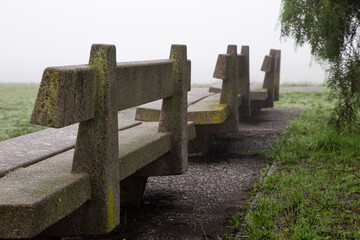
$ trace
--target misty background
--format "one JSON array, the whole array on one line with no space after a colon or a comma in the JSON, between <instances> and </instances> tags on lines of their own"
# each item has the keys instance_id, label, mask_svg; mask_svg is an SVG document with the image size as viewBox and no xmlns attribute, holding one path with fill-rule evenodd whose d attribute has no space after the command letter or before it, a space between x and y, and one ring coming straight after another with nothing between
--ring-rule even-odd
<instances>
[{"instance_id":1,"label":"misty background","mask_svg":"<svg viewBox=\"0 0 360 240\"><path fill-rule=\"evenodd\" d=\"M281 0L253 0L249 1L239 0L184 0L180 1L160 0L134 0L130 1L110 0L95 1L83 0L0 0L0 82L40 82L43 70L47 67L88 63L91 44L96 43L115 44L117 51L117 61L135 61L168 58L171 44L187 44L188 57L192 62L192 83L203 84L218 81L212 77L218 53L226 53L227 44L237 44L239 52L242 45L250 45L250 81L263 82L264 74L260 69L264 56L268 54L271 48L282 50L281 83L323 83L325 77L324 70L312 59L308 46L294 50L294 42L290 39L280 41L280 30L279 17Z\"/></svg>"}]
</instances>

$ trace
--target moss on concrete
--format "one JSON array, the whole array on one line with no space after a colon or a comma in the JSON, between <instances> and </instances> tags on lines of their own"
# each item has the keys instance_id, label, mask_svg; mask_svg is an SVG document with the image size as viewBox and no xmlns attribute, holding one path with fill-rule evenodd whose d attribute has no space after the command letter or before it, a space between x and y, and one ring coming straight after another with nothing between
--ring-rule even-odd
<instances>
[{"instance_id":1,"label":"moss on concrete","mask_svg":"<svg viewBox=\"0 0 360 240\"><path fill-rule=\"evenodd\" d=\"M229 115L229 106L226 104L221 104L218 102L200 102L190 106L188 112L188 121L192 121L196 123L197 124L219 124L225 122Z\"/></svg>"},{"instance_id":2,"label":"moss on concrete","mask_svg":"<svg viewBox=\"0 0 360 240\"><path fill-rule=\"evenodd\" d=\"M110 186L109 194L108 199L108 212L109 220L107 225L108 225L107 231L109 232L113 230L116 227L115 222L114 202L114 200L112 186ZM117 212L116 214L118 214Z\"/></svg>"},{"instance_id":3,"label":"moss on concrete","mask_svg":"<svg viewBox=\"0 0 360 240\"><path fill-rule=\"evenodd\" d=\"M59 120L59 112L56 108L56 102L58 101L57 96L58 96L60 75L54 68L46 68L43 74L41 85L39 90L37 98L31 118L32 123L45 126L56 127Z\"/></svg>"}]
</instances>

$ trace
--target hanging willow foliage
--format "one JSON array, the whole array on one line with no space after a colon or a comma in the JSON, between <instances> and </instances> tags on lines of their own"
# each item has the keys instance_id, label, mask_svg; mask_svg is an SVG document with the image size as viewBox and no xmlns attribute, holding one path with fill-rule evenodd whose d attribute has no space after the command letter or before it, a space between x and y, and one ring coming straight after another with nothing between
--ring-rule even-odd
<instances>
[{"instance_id":1,"label":"hanging willow foliage","mask_svg":"<svg viewBox=\"0 0 360 240\"><path fill-rule=\"evenodd\" d=\"M281 26L281 36L284 38L291 38L295 39L296 46L310 45L312 54L318 62L326 66L328 74L327 78L327 82L331 90L332 96L337 98L337 103L330 122L334 124L337 128L352 127L356 121L360 107L360 37L359 33L360 15L360 0L282 0L282 5L280 18Z\"/></svg>"}]
</instances>

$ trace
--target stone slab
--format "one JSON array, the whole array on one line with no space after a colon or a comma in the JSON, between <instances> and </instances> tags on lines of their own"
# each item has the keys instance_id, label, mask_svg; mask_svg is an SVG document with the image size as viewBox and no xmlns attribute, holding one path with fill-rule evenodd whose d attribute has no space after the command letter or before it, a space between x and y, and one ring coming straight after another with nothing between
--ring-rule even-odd
<instances>
[{"instance_id":1,"label":"stone slab","mask_svg":"<svg viewBox=\"0 0 360 240\"><path fill-rule=\"evenodd\" d=\"M21 167L25 167L50 157L74 148L77 132L78 125L77 124L59 129L48 129L3 141L0 142L0 177L4 176L7 173Z\"/></svg>"},{"instance_id":2,"label":"stone slab","mask_svg":"<svg viewBox=\"0 0 360 240\"><path fill-rule=\"evenodd\" d=\"M89 65L79 65L77 66L51 67L45 69L42 78L37 97L31 117L31 123L32 123L44 126L59 128L83 121L94 118L95 89L95 82L96 68Z\"/></svg>"},{"instance_id":3,"label":"stone slab","mask_svg":"<svg viewBox=\"0 0 360 240\"><path fill-rule=\"evenodd\" d=\"M189 92L188 93L188 105L191 105L205 98L214 94L215 93L210 93L208 90L208 88L191 88L193 89Z\"/></svg>"},{"instance_id":4,"label":"stone slab","mask_svg":"<svg viewBox=\"0 0 360 240\"><path fill-rule=\"evenodd\" d=\"M272 71L271 70L272 64L272 56L266 55L264 58L263 63L261 69L261 71L268 72Z\"/></svg>"},{"instance_id":5,"label":"stone slab","mask_svg":"<svg viewBox=\"0 0 360 240\"><path fill-rule=\"evenodd\" d=\"M74 124L60 129L47 129L33 133L21 136L0 142L0 178L9 172L19 168L28 166L53 156L74 148L77 134L78 124ZM119 117L118 126L119 130L136 126L141 123L136 121Z\"/></svg>"},{"instance_id":6,"label":"stone slab","mask_svg":"<svg viewBox=\"0 0 360 240\"><path fill-rule=\"evenodd\" d=\"M263 88L261 83L256 83L254 82L250 84L250 100L253 101L265 101L268 97L268 89L264 88Z\"/></svg>"},{"instance_id":7,"label":"stone slab","mask_svg":"<svg viewBox=\"0 0 360 240\"><path fill-rule=\"evenodd\" d=\"M135 120L141 121L152 122L158 122L160 118L161 107L162 105L162 100L158 100L160 101L156 101L142 105L141 106L136 108Z\"/></svg>"},{"instance_id":8,"label":"stone slab","mask_svg":"<svg viewBox=\"0 0 360 240\"><path fill-rule=\"evenodd\" d=\"M221 90L222 84L223 83L219 82L214 84L210 87L209 88L209 92L211 93L218 94L216 93L221 93ZM239 94L238 97L238 105L239 107L243 105L244 99L242 98L244 98L242 94Z\"/></svg>"},{"instance_id":9,"label":"stone slab","mask_svg":"<svg viewBox=\"0 0 360 240\"><path fill-rule=\"evenodd\" d=\"M192 121L196 124L219 124L224 122L228 118L229 114L229 106L226 104L220 104L220 94L216 94L203 99L194 104L189 106L188 111L188 121Z\"/></svg>"},{"instance_id":10,"label":"stone slab","mask_svg":"<svg viewBox=\"0 0 360 240\"><path fill-rule=\"evenodd\" d=\"M223 82L220 82L216 83L209 87L209 92L214 93L221 93L222 83Z\"/></svg>"},{"instance_id":11,"label":"stone slab","mask_svg":"<svg viewBox=\"0 0 360 240\"><path fill-rule=\"evenodd\" d=\"M255 89L250 91L250 100L253 101L253 100L264 101L268 98L268 90L264 88L260 88L262 89Z\"/></svg>"},{"instance_id":12,"label":"stone slab","mask_svg":"<svg viewBox=\"0 0 360 240\"><path fill-rule=\"evenodd\" d=\"M170 147L170 133L164 133L158 132L158 122L145 122L135 128L130 129L119 132L119 148L120 170L120 180L124 179L134 173L138 170L156 159L165 153L169 151Z\"/></svg>"},{"instance_id":13,"label":"stone slab","mask_svg":"<svg viewBox=\"0 0 360 240\"><path fill-rule=\"evenodd\" d=\"M160 157L170 150L171 144L171 133L163 132L158 132L158 122L144 122L140 125L131 129L119 132L119 148L120 170L120 180L124 179ZM195 138L195 128L194 124L190 123L188 125L188 140Z\"/></svg>"},{"instance_id":14,"label":"stone slab","mask_svg":"<svg viewBox=\"0 0 360 240\"><path fill-rule=\"evenodd\" d=\"M172 71L173 61L167 59L165 60L142 61L132 62L127 62L117 63L116 76L117 80L118 110L122 110L140 105L146 103L172 96L174 91L174 82L168 80L172 79Z\"/></svg>"},{"instance_id":15,"label":"stone slab","mask_svg":"<svg viewBox=\"0 0 360 240\"><path fill-rule=\"evenodd\" d=\"M145 104L137 108L136 111L135 120L153 122L158 122L160 118L160 114L162 102L162 100L158 100L150 103ZM188 94L188 106L194 104L199 101L205 98L214 94L215 93L210 93L207 88L192 88L192 89Z\"/></svg>"},{"instance_id":16,"label":"stone slab","mask_svg":"<svg viewBox=\"0 0 360 240\"><path fill-rule=\"evenodd\" d=\"M268 90L264 88L262 88L261 84L255 83L251 83L250 86L250 100L261 100L263 101L267 99L268 95ZM216 83L209 88L209 92L216 93L222 92L221 91L221 83Z\"/></svg>"},{"instance_id":17,"label":"stone slab","mask_svg":"<svg viewBox=\"0 0 360 240\"><path fill-rule=\"evenodd\" d=\"M35 236L40 233L53 224L71 213L82 205L91 198L90 189L90 180L88 175L83 173L71 173L73 150L70 150L25 168L19 169L8 174L0 179L0 238L30 238Z\"/></svg>"},{"instance_id":18,"label":"stone slab","mask_svg":"<svg viewBox=\"0 0 360 240\"><path fill-rule=\"evenodd\" d=\"M228 79L229 77L229 67L231 55L227 54L219 54L217 60L214 72L213 77L219 79Z\"/></svg>"}]
</instances>

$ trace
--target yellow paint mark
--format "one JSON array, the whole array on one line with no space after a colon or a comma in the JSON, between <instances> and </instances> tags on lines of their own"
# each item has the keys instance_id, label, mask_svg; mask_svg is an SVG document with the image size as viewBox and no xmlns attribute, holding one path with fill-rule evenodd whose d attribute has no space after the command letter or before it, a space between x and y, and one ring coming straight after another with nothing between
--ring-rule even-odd
<instances>
[{"instance_id":1,"label":"yellow paint mark","mask_svg":"<svg viewBox=\"0 0 360 240\"><path fill-rule=\"evenodd\" d=\"M109 232L115 228L115 217L114 206L114 202L113 195L112 186L110 186L110 190L108 198L108 228L108 232Z\"/></svg>"}]
</instances>

